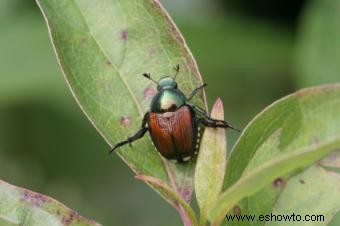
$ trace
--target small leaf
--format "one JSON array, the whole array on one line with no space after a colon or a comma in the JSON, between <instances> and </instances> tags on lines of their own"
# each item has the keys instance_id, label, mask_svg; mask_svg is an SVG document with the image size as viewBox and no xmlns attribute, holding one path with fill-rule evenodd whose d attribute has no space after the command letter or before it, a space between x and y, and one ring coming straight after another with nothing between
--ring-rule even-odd
<instances>
[{"instance_id":1,"label":"small leaf","mask_svg":"<svg viewBox=\"0 0 340 226\"><path fill-rule=\"evenodd\" d=\"M111 146L116 143L134 134L140 128L143 115L147 112L152 98L157 91L155 84L142 77L142 73L147 72L151 73L152 78L156 80L166 75L174 75L174 65L180 64L180 73L177 77L179 88L187 95L202 82L195 61L187 47L183 38L169 16L157 0L94 0L90 1L78 0L37 0L38 3L47 23L56 54L71 90L78 103L89 119ZM175 191L186 191L184 198L189 201L193 190L193 173L194 163L180 166L167 163L153 147L150 139L147 135L134 143L132 149L127 145L117 152L135 173L152 176L158 178L171 186L176 185ZM202 107L206 104L203 92L195 97L194 102ZM167 168L166 164L172 166Z\"/></svg>"},{"instance_id":2,"label":"small leaf","mask_svg":"<svg viewBox=\"0 0 340 226\"><path fill-rule=\"evenodd\" d=\"M223 181L225 173L226 165L227 160L226 159L227 152L226 147L226 132L225 128L206 128L203 135L198 156L195 173L195 192L198 204L199 204L201 217L201 225L205 224L205 220L207 211L216 200L221 190L223 185ZM222 101L218 98L215 103L212 109L211 113L211 117L215 119L224 120L224 113Z\"/></svg>"},{"instance_id":3,"label":"small leaf","mask_svg":"<svg viewBox=\"0 0 340 226\"><path fill-rule=\"evenodd\" d=\"M218 200L211 211L208 216L210 221L215 222L214 225L219 225L219 224L234 205L243 198L252 195L277 178L295 170L304 168L334 150L340 147L340 136L329 140L312 145L301 150L296 150L291 153L282 154L282 156L270 161L262 166L251 172L242 176L240 180L238 181L226 191L222 193Z\"/></svg>"},{"instance_id":4,"label":"small leaf","mask_svg":"<svg viewBox=\"0 0 340 226\"><path fill-rule=\"evenodd\" d=\"M99 225L98 223L86 219L73 210L68 208L59 202L51 198L32 191L14 186L0 180L0 223L4 222L9 225L41 226L52 225L69 225L86 226Z\"/></svg>"},{"instance_id":5,"label":"small leaf","mask_svg":"<svg viewBox=\"0 0 340 226\"><path fill-rule=\"evenodd\" d=\"M182 219L185 226L197 226L197 220L194 212L190 206L181 197L166 184L160 180L159 179L148 176L142 175L136 175L135 177L140 180L144 181L145 183L149 184L157 190L164 199L168 201L170 205L177 209Z\"/></svg>"}]
</instances>

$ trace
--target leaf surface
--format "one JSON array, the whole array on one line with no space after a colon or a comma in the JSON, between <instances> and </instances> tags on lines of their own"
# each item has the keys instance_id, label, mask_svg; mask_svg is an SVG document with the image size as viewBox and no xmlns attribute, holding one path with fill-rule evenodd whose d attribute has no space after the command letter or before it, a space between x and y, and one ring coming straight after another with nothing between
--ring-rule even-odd
<instances>
[{"instance_id":1,"label":"leaf surface","mask_svg":"<svg viewBox=\"0 0 340 226\"><path fill-rule=\"evenodd\" d=\"M75 211L70 209L59 202L51 198L38 193L33 192L29 190L17 187L0 180L0 221L1 225L14 225L37 226L61 226L65 225L74 226L99 226L100 224L82 217Z\"/></svg>"},{"instance_id":2,"label":"leaf surface","mask_svg":"<svg viewBox=\"0 0 340 226\"><path fill-rule=\"evenodd\" d=\"M203 134L196 165L195 176L195 194L200 208L201 220L200 224L203 225L206 217L207 211L216 200L223 186L223 182L226 168L227 158L226 160L227 153L226 128L206 128ZM211 117L220 120L224 120L224 111L221 99L217 99L211 111Z\"/></svg>"},{"instance_id":3,"label":"leaf surface","mask_svg":"<svg viewBox=\"0 0 340 226\"><path fill-rule=\"evenodd\" d=\"M252 171L266 162L284 153L292 152L296 150L304 148L316 143L336 137L340 135L340 84L332 84L304 89L283 98L275 102L265 109L252 120L245 128L232 150L228 163L224 187L226 188L234 183L247 171Z\"/></svg>"},{"instance_id":4,"label":"leaf surface","mask_svg":"<svg viewBox=\"0 0 340 226\"><path fill-rule=\"evenodd\" d=\"M243 198L254 194L259 191L264 187L283 175L285 175L295 170L303 169L305 167L320 159L335 149L340 147L340 136L336 138L317 145L313 145L301 150L297 150L291 153L283 154L282 156L270 161L252 172L245 175L237 182L227 190L221 194L211 211L208 218L213 222L222 222L225 215L227 213L233 208L235 204ZM215 223L214 223L214 225L220 225Z\"/></svg>"},{"instance_id":5,"label":"leaf surface","mask_svg":"<svg viewBox=\"0 0 340 226\"><path fill-rule=\"evenodd\" d=\"M278 215L290 215L294 213L300 215L302 220L306 220L305 225L328 225L339 210L340 206L340 183L339 174L335 172L327 170L321 165L317 165L311 167L289 180L283 191L280 195L273 209L272 213ZM290 222L290 225L303 225L298 221ZM273 221L267 225L280 225L278 221ZM328 157L335 157L336 152ZM336 158L339 159L339 151ZM340 166L334 166L335 167L339 168Z\"/></svg>"},{"instance_id":6,"label":"leaf surface","mask_svg":"<svg viewBox=\"0 0 340 226\"><path fill-rule=\"evenodd\" d=\"M234 147L227 168L227 173L225 181L225 189L229 188L236 182L258 170L272 161L290 153L309 149L316 145L322 145L322 143L337 139L340 134L340 88L339 84L329 85L305 89L279 100L270 106L253 119L248 125ZM293 166L289 166L293 170L284 171L271 181L267 181L261 189L257 188L256 194L244 192L243 197L234 204L240 214L267 214L271 212L284 186L285 181L296 173ZM245 225L241 222L233 222L233 225ZM258 178L258 186L263 182ZM262 226L266 222L257 222ZM226 212L225 214L234 214Z\"/></svg>"},{"instance_id":7,"label":"leaf surface","mask_svg":"<svg viewBox=\"0 0 340 226\"><path fill-rule=\"evenodd\" d=\"M187 95L202 82L195 61L187 47L183 38L174 24L159 2L154 0L70 0L37 0L46 20L57 57L70 88L79 105L93 124L111 146L119 141L123 140L132 135L140 128L143 116L149 109L150 101L157 91L155 84L141 76L145 71L151 73L152 78L156 80L164 76L174 74L173 66L180 64L180 73L177 77L179 88ZM118 151L119 156L131 167L134 172L158 178L172 186L175 185L175 191L185 190L187 194L179 193L184 198L189 201L193 188L193 164L182 166L172 165L166 162L153 148L149 136L145 137L133 143L132 149L127 145ZM204 107L204 92L194 98L194 103ZM166 163L172 166L167 168Z\"/></svg>"}]
</instances>

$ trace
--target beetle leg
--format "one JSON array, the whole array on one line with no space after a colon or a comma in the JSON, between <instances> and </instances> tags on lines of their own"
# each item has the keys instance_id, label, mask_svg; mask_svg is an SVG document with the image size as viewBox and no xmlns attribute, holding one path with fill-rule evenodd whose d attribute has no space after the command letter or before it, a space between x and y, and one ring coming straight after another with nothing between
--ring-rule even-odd
<instances>
[{"instance_id":1,"label":"beetle leg","mask_svg":"<svg viewBox=\"0 0 340 226\"><path fill-rule=\"evenodd\" d=\"M196 95L198 91L208 85L205 83L204 84L196 88L191 92L189 96L186 100L187 101L188 101L195 95Z\"/></svg>"},{"instance_id":2,"label":"beetle leg","mask_svg":"<svg viewBox=\"0 0 340 226\"><path fill-rule=\"evenodd\" d=\"M190 105L194 110L198 112L204 116L204 118L200 118L198 119L198 123L200 123L204 125L204 126L211 127L217 127L230 128L232 129L240 132L240 130L236 128L229 123L223 120L218 120L211 118L209 114L206 111L199 107L194 105Z\"/></svg>"},{"instance_id":3,"label":"beetle leg","mask_svg":"<svg viewBox=\"0 0 340 226\"><path fill-rule=\"evenodd\" d=\"M203 109L199 107L192 104L188 104L192 109L199 113L207 118L210 118L210 115Z\"/></svg>"},{"instance_id":4,"label":"beetle leg","mask_svg":"<svg viewBox=\"0 0 340 226\"><path fill-rule=\"evenodd\" d=\"M114 145L110 151L109 152L110 154L118 148L126 144L130 144L136 140L142 138L148 129L146 126L147 122L147 119L149 115L149 112L148 112L144 115L141 127L141 129L137 131L134 135L127 138L127 139L120 142Z\"/></svg>"},{"instance_id":5,"label":"beetle leg","mask_svg":"<svg viewBox=\"0 0 340 226\"><path fill-rule=\"evenodd\" d=\"M198 119L198 123L200 123L207 127L211 127L215 128L219 127L224 128L230 128L232 129L240 132L240 130L232 126L230 123L226 122L227 121L213 119L209 117L205 117L207 118L200 118Z\"/></svg>"}]
</instances>

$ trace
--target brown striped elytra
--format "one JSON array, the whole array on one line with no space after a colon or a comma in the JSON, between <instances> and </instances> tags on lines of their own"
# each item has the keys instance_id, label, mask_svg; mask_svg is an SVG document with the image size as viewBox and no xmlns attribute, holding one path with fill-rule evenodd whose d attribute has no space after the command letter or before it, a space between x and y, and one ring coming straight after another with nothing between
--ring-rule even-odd
<instances>
[{"instance_id":1,"label":"brown striped elytra","mask_svg":"<svg viewBox=\"0 0 340 226\"><path fill-rule=\"evenodd\" d=\"M195 119L195 112L191 110L190 106L184 105L177 110L166 114L150 112L148 119L148 129L153 142L158 151L167 159L173 159L182 160L192 156L196 146L197 142L197 135L198 131Z\"/></svg>"}]
</instances>

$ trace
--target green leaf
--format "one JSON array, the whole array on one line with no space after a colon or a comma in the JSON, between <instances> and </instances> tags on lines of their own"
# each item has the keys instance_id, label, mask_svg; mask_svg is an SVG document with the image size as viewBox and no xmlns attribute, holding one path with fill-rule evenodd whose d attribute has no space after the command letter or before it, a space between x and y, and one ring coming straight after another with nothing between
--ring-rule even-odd
<instances>
[{"instance_id":1,"label":"green leaf","mask_svg":"<svg viewBox=\"0 0 340 226\"><path fill-rule=\"evenodd\" d=\"M282 190L282 188L288 176L284 176L282 175L274 181L263 188L255 194L249 197L243 198L227 215L240 215L238 214L247 215L266 215L272 212L272 209L278 196ZM279 145L280 143L280 138L282 130L278 129L259 147L254 156L244 171L244 173L248 172L249 173L253 170L257 168L258 164L265 163L265 159L271 159L280 153ZM225 220L225 225L246 225L250 222L237 221L229 222ZM264 225L268 222L264 221L262 222L257 222L258 225Z\"/></svg>"},{"instance_id":2,"label":"green leaf","mask_svg":"<svg viewBox=\"0 0 340 226\"><path fill-rule=\"evenodd\" d=\"M329 226L338 226L340 223L340 212L339 210L328 225Z\"/></svg>"},{"instance_id":3,"label":"green leaf","mask_svg":"<svg viewBox=\"0 0 340 226\"><path fill-rule=\"evenodd\" d=\"M304 168L334 150L340 147L340 135L339 137L322 142L318 144L313 144L306 148L293 151L292 153L282 154L282 156L270 161L252 172L244 175L244 176L226 191L222 193L218 200L212 209L208 217L213 222L221 222L226 214L239 201L243 198L251 195L262 189L265 186L280 177L295 170ZM215 223L214 223L214 225L220 225Z\"/></svg>"},{"instance_id":4,"label":"green leaf","mask_svg":"<svg viewBox=\"0 0 340 226\"><path fill-rule=\"evenodd\" d=\"M227 188L237 181L246 170L252 170L275 157L279 156L283 153L291 152L301 148L310 146L311 144L338 136L340 132L340 84L334 84L304 89L283 98L275 102L260 113L247 125L232 150L228 163L225 183L223 187Z\"/></svg>"},{"instance_id":5,"label":"green leaf","mask_svg":"<svg viewBox=\"0 0 340 226\"><path fill-rule=\"evenodd\" d=\"M306 150L315 144L320 145L333 139L337 139L340 134L340 94L340 84L305 89L281 99L270 106L252 120L244 131L234 147L230 158L228 162L225 187L228 188L243 176L258 170L272 161L290 153L294 154L297 151ZM260 193L257 186L256 188L257 194L249 198L250 194L244 194L240 198L245 200L241 204L242 214L248 214L267 213L271 211L281 190L271 185L270 180L265 183L266 188L262 187ZM293 168L291 172L288 171L278 176L284 181L287 174L293 173ZM258 186L263 182L259 181Z\"/></svg>"},{"instance_id":6,"label":"green leaf","mask_svg":"<svg viewBox=\"0 0 340 226\"><path fill-rule=\"evenodd\" d=\"M309 168L302 173L289 180L288 182L276 203L271 214L290 215L293 213L299 214L303 220L306 215L319 217L319 220L309 221L304 224L309 225L328 225L332 219L339 210L340 204L340 185L339 174L325 169L320 164ZM301 222L295 221L297 222L290 222L290 225L302 225ZM272 225L281 225L278 221L274 221L269 224ZM337 159L340 159L338 154Z\"/></svg>"},{"instance_id":7,"label":"green leaf","mask_svg":"<svg viewBox=\"0 0 340 226\"><path fill-rule=\"evenodd\" d=\"M202 83L195 61L187 47L183 38L170 18L158 1L144 0L81 0L36 0L46 20L55 50L60 64L74 96L81 107L90 120L110 145L122 140L134 134L140 127L143 115L148 111L151 99L156 92L156 85L140 75L145 72L150 72L152 77L156 80L165 75L170 75L174 73L173 66L179 64L181 68L178 77L179 88L186 94ZM135 173L147 175L157 178L174 187L185 200L190 200L193 187L193 170L194 164L188 164L184 166L175 165L167 162L152 148L150 137L146 136L134 143L132 149L128 145L119 149L118 154L131 168ZM199 105L204 107L204 92L193 101Z\"/></svg>"},{"instance_id":8,"label":"green leaf","mask_svg":"<svg viewBox=\"0 0 340 226\"><path fill-rule=\"evenodd\" d=\"M339 72L340 74L340 15L339 11L340 5L340 0L313 0L308 3L306 10L303 15L299 37L297 44L297 66L296 64L298 84L301 86L307 86L340 81Z\"/></svg>"},{"instance_id":9,"label":"green leaf","mask_svg":"<svg viewBox=\"0 0 340 226\"><path fill-rule=\"evenodd\" d=\"M171 188L160 180L159 179L148 176L142 175L136 175L135 177L140 180L144 181L145 183L149 184L157 190L164 199L168 201L170 205L171 205L176 209L177 209L183 221L184 226L196 226L198 225L195 213L194 212L191 207L187 204L185 200L184 200Z\"/></svg>"},{"instance_id":10,"label":"green leaf","mask_svg":"<svg viewBox=\"0 0 340 226\"><path fill-rule=\"evenodd\" d=\"M262 215L271 217L271 213L277 215L286 215L291 216L293 214L302 216L302 221L290 222L289 225L303 225L303 220L306 215L324 215L324 220L304 222L308 225L329 225L330 220L334 225L338 225L340 221L334 216L339 208L340 198L339 194L340 189L339 184L339 174L336 173L340 169L339 160L340 151L335 151L330 154L324 159L318 162L301 173L296 175L289 179L282 177L277 178L272 183L265 187L260 191L250 197L243 199L227 215L252 215L257 217ZM251 221L229 221L225 220L223 225L250 225ZM276 225L281 221L273 222L263 221L258 221L255 225Z\"/></svg>"},{"instance_id":11,"label":"green leaf","mask_svg":"<svg viewBox=\"0 0 340 226\"><path fill-rule=\"evenodd\" d=\"M205 225L207 211L216 200L223 186L223 182L224 178L227 160L226 159L227 152L226 131L224 128L206 128L203 135L196 165L195 176L195 193L200 209L200 225ZM211 117L215 119L224 120L224 113L222 99L217 99L211 111Z\"/></svg>"},{"instance_id":12,"label":"green leaf","mask_svg":"<svg viewBox=\"0 0 340 226\"><path fill-rule=\"evenodd\" d=\"M51 198L32 191L14 186L0 180L0 221L1 225L14 225L37 226L44 226L49 225L57 226L68 225L72 226L99 225L98 223L86 219L73 210L68 208L59 202Z\"/></svg>"}]
</instances>

